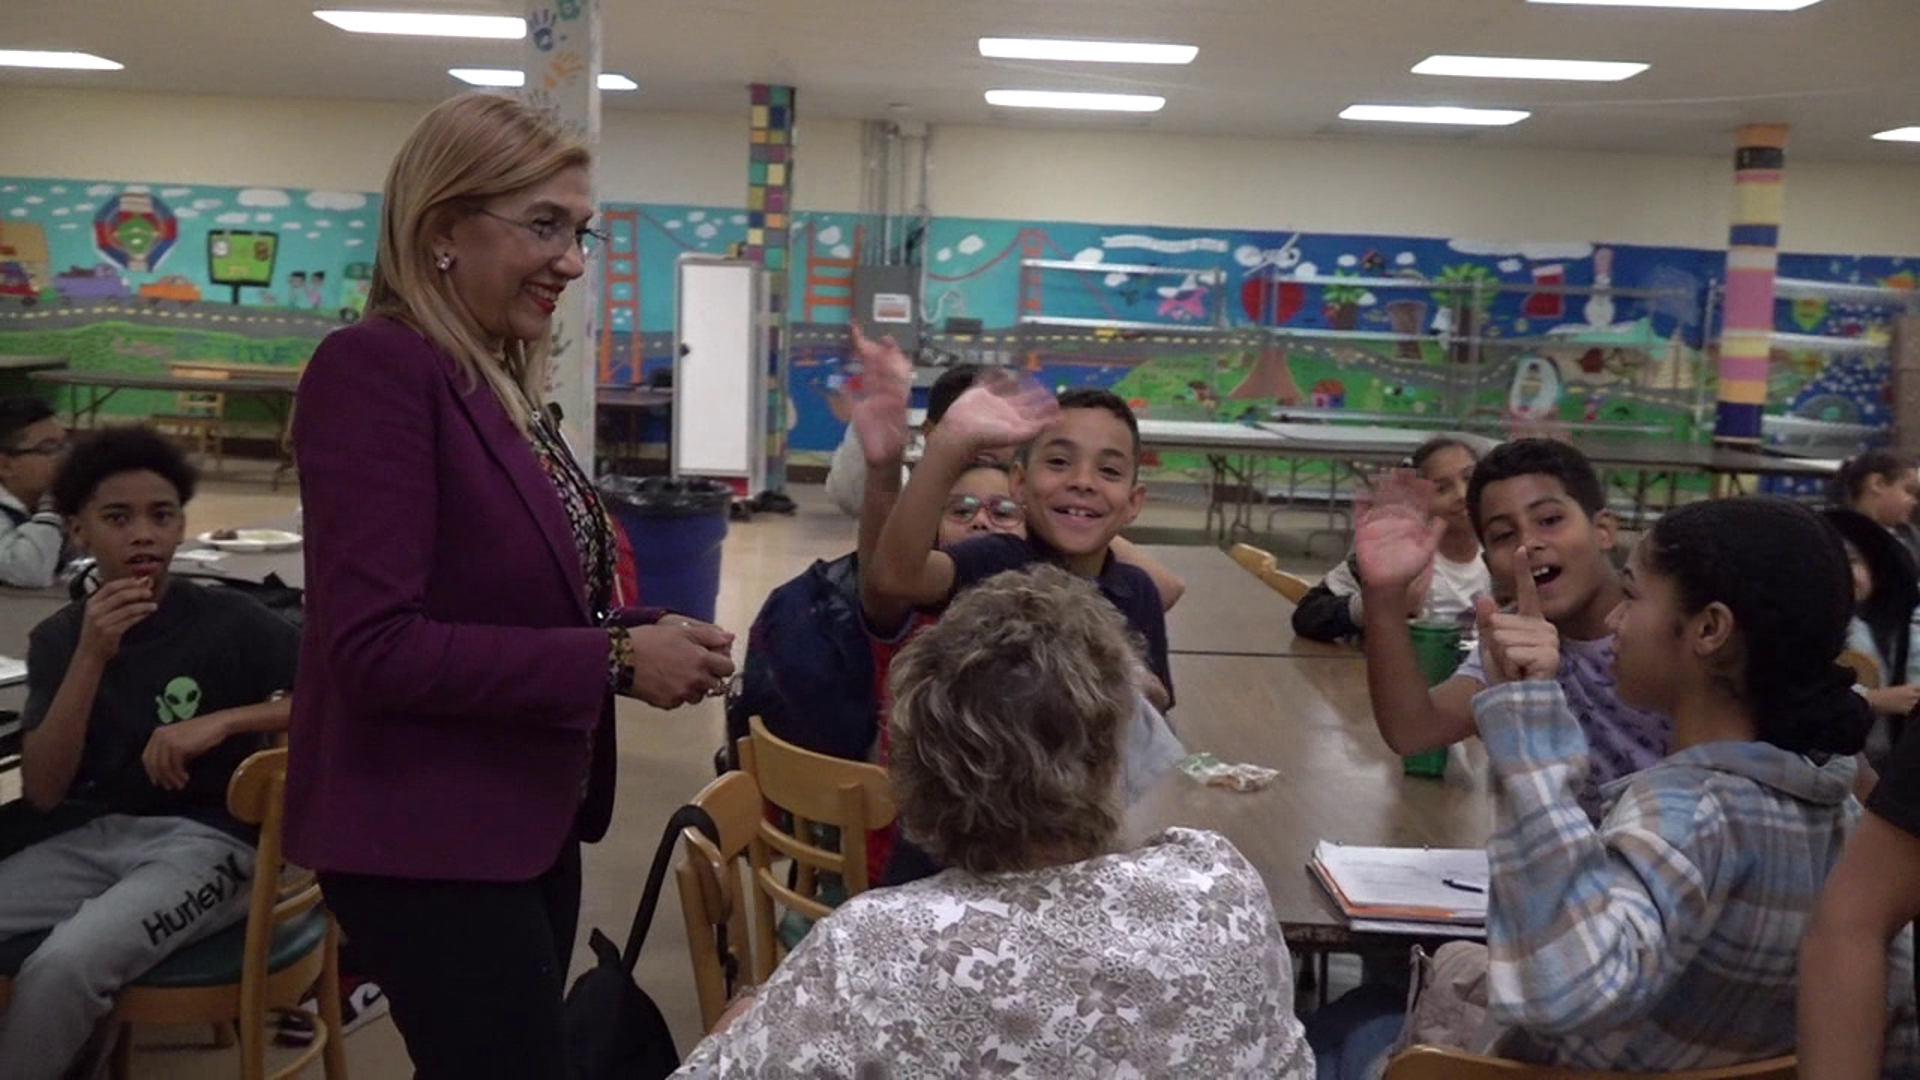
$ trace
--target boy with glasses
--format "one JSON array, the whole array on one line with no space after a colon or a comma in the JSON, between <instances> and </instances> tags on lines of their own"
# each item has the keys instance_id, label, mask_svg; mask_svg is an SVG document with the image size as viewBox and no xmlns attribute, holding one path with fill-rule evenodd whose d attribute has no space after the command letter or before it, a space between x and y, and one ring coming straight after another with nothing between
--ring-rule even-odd
<instances>
[{"instance_id":1,"label":"boy with glasses","mask_svg":"<svg viewBox=\"0 0 1920 1080\"><path fill-rule=\"evenodd\" d=\"M54 474L68 444L68 431L49 405L36 397L0 398L0 584L32 589L54 586L68 559L65 522L46 502Z\"/></svg>"}]
</instances>

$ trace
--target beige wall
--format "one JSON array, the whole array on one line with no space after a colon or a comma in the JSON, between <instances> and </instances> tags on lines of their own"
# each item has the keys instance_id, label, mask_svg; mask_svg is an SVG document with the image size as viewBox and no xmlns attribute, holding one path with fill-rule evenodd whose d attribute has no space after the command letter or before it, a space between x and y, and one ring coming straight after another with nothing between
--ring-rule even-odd
<instances>
[{"instance_id":1,"label":"beige wall","mask_svg":"<svg viewBox=\"0 0 1920 1080\"><path fill-rule=\"evenodd\" d=\"M375 191L381 187L389 160L427 106L411 103L145 95L87 91L56 91L0 86L0 161L0 175ZM617 200L703 204L744 204L747 172L747 120L744 93L740 116L605 110L600 180L603 197ZM803 120L799 143L798 196L803 209L855 211L859 201L859 123Z\"/></svg>"},{"instance_id":2,"label":"beige wall","mask_svg":"<svg viewBox=\"0 0 1920 1080\"><path fill-rule=\"evenodd\" d=\"M1731 190L1731 156L1699 158L1486 148L1468 142L1381 139L1249 140L1139 133L940 126L934 131L930 203L936 215L1526 240L1585 240L1723 248ZM424 107L417 104L173 96L0 87L0 175L375 190L390 156ZM740 116L607 110L603 123L601 188L608 199L728 205L744 200L747 143L744 105ZM1789 161L1784 249L1792 251L1920 256L1920 168ZM797 203L800 209L855 211L860 198L859 124L803 117L799 134Z\"/></svg>"},{"instance_id":3,"label":"beige wall","mask_svg":"<svg viewBox=\"0 0 1920 1080\"><path fill-rule=\"evenodd\" d=\"M950 126L937 130L931 188L934 211L943 215L1519 240L1587 240L1721 249L1726 243L1731 197L1731 156L1706 158L1487 148L1465 143L1384 139L1245 140L1138 133L1117 134ZM1920 255L1920 168L1796 163L1789 161L1783 248L1794 252Z\"/></svg>"}]
</instances>

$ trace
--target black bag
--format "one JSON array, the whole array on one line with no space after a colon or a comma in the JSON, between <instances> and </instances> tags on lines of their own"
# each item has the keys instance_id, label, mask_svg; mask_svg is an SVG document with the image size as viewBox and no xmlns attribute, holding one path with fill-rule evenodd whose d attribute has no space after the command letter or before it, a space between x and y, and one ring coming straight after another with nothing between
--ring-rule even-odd
<instances>
[{"instance_id":1,"label":"black bag","mask_svg":"<svg viewBox=\"0 0 1920 1080\"><path fill-rule=\"evenodd\" d=\"M748 734L750 717L760 716L772 735L808 750L848 760L864 760L877 734L878 720L874 697L872 647L862 618L855 556L817 561L800 575L773 590L749 629L746 650L736 691L726 703L727 743L716 757L716 772L739 767L735 754L738 739Z\"/></svg>"},{"instance_id":2,"label":"black bag","mask_svg":"<svg viewBox=\"0 0 1920 1080\"><path fill-rule=\"evenodd\" d=\"M683 829L697 827L716 847L720 841L717 827L705 810L692 804L680 807L670 819L658 847L623 954L598 927L590 932L589 943L598 963L575 981L565 1000L564 1017L569 1076L574 1080L661 1080L678 1069L680 1060L667 1024L656 1003L635 983L633 972L653 918L668 866ZM722 956L728 955L722 938Z\"/></svg>"}]
</instances>

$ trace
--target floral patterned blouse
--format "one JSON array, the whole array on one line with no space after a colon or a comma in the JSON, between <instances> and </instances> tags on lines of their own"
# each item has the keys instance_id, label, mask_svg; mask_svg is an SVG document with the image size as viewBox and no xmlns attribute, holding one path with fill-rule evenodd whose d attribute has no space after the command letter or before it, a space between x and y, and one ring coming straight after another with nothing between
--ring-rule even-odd
<instances>
[{"instance_id":1,"label":"floral patterned blouse","mask_svg":"<svg viewBox=\"0 0 1920 1080\"><path fill-rule=\"evenodd\" d=\"M1251 1077L1311 1080L1315 1067L1293 1007L1292 965L1262 881L1240 853L1218 834L1174 827L1135 851L1034 871L982 877L954 869L906 886L864 892L815 926L731 1027L699 1044L677 1075L694 1078L1031 1076L1047 1078L1136 1076Z\"/></svg>"},{"instance_id":2,"label":"floral patterned blouse","mask_svg":"<svg viewBox=\"0 0 1920 1080\"><path fill-rule=\"evenodd\" d=\"M617 595L617 555L614 525L595 487L573 455L556 423L544 409L534 409L529 424L529 437L534 453L561 500L582 565L587 603L598 619L607 624L609 637L608 686L616 692L624 692L632 682L632 646L625 630L607 621L609 613L629 599Z\"/></svg>"},{"instance_id":3,"label":"floral patterned blouse","mask_svg":"<svg viewBox=\"0 0 1920 1080\"><path fill-rule=\"evenodd\" d=\"M588 603L595 613L605 613L613 603L616 554L611 522L594 486L574 457L556 424L545 410L535 409L529 425L529 437L537 458L560 498L567 515L571 532L581 559Z\"/></svg>"}]
</instances>

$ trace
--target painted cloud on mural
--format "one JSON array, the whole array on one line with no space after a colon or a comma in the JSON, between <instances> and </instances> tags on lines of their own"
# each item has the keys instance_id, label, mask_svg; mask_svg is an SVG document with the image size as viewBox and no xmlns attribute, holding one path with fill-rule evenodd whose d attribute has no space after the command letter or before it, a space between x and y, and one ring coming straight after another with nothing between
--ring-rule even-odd
<instances>
[{"instance_id":1,"label":"painted cloud on mural","mask_svg":"<svg viewBox=\"0 0 1920 1080\"><path fill-rule=\"evenodd\" d=\"M1467 240L1454 239L1447 242L1449 250L1462 254L1485 257L1516 256L1535 261L1572 260L1585 259L1593 255L1594 245L1586 242L1530 242Z\"/></svg>"},{"instance_id":2,"label":"painted cloud on mural","mask_svg":"<svg viewBox=\"0 0 1920 1080\"><path fill-rule=\"evenodd\" d=\"M278 208L290 206L291 201L289 195L284 190L264 188L249 188L239 192L236 201L241 206L259 208Z\"/></svg>"},{"instance_id":3,"label":"painted cloud on mural","mask_svg":"<svg viewBox=\"0 0 1920 1080\"><path fill-rule=\"evenodd\" d=\"M364 208L367 204L367 198L365 194L350 192L324 191L314 191L308 193L304 199L305 205L313 209L337 211L348 211Z\"/></svg>"}]
</instances>

